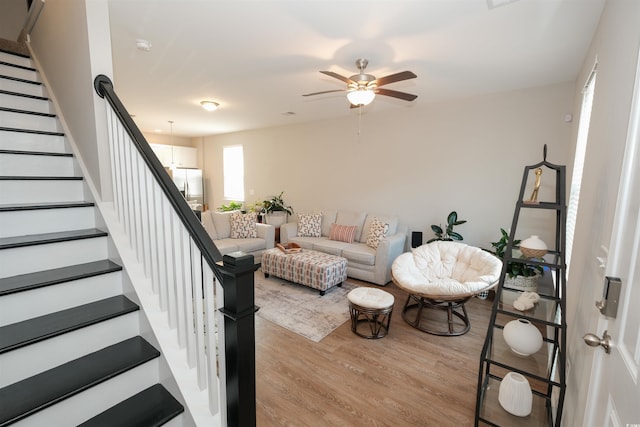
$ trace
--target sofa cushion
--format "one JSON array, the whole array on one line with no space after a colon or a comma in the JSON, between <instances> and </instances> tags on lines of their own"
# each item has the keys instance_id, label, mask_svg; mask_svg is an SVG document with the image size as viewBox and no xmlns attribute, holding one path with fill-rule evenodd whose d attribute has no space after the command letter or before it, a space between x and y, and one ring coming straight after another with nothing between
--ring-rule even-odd
<instances>
[{"instance_id":1,"label":"sofa cushion","mask_svg":"<svg viewBox=\"0 0 640 427\"><path fill-rule=\"evenodd\" d=\"M381 221L375 218L371 224L366 242L365 242L367 246L374 248L374 249L378 247L380 241L387 235L389 228L389 224Z\"/></svg>"},{"instance_id":2,"label":"sofa cushion","mask_svg":"<svg viewBox=\"0 0 640 427\"><path fill-rule=\"evenodd\" d=\"M246 252L248 253L266 249L266 243L264 239L258 238L247 238L243 239L237 240L237 244L240 251Z\"/></svg>"},{"instance_id":3,"label":"sofa cushion","mask_svg":"<svg viewBox=\"0 0 640 427\"><path fill-rule=\"evenodd\" d=\"M230 216L233 212L212 212L213 225L214 224L218 239L222 239L229 238L231 234Z\"/></svg>"},{"instance_id":4,"label":"sofa cushion","mask_svg":"<svg viewBox=\"0 0 640 427\"><path fill-rule=\"evenodd\" d=\"M376 250L368 245L360 243L355 243L350 245L342 251L341 255L349 261L364 265L368 265L372 266L375 265L376 255Z\"/></svg>"},{"instance_id":5,"label":"sofa cushion","mask_svg":"<svg viewBox=\"0 0 640 427\"><path fill-rule=\"evenodd\" d=\"M323 210L322 213L321 236L328 237L330 233L331 224L336 222L337 211L329 211Z\"/></svg>"},{"instance_id":6,"label":"sofa cushion","mask_svg":"<svg viewBox=\"0 0 640 427\"><path fill-rule=\"evenodd\" d=\"M341 225L333 223L331 227L329 238L331 240L339 241L348 243L352 243L354 241L357 228L357 226L353 225Z\"/></svg>"},{"instance_id":7,"label":"sofa cushion","mask_svg":"<svg viewBox=\"0 0 640 427\"><path fill-rule=\"evenodd\" d=\"M341 256L344 249L348 248L351 244L345 242L323 238L324 239L319 239L312 244L312 249L315 250L337 256Z\"/></svg>"},{"instance_id":8,"label":"sofa cushion","mask_svg":"<svg viewBox=\"0 0 640 427\"><path fill-rule=\"evenodd\" d=\"M366 213L349 212L345 211L338 211L336 218L335 223L341 225L356 225L356 230L354 238L355 241L360 241L365 220L366 216Z\"/></svg>"},{"instance_id":9,"label":"sofa cushion","mask_svg":"<svg viewBox=\"0 0 640 427\"><path fill-rule=\"evenodd\" d=\"M256 230L257 216L255 212L252 212L244 214L240 212L235 212L230 215L230 229L231 227L230 238L237 239L256 238L257 234Z\"/></svg>"},{"instance_id":10,"label":"sofa cushion","mask_svg":"<svg viewBox=\"0 0 640 427\"><path fill-rule=\"evenodd\" d=\"M226 238L224 239L219 239L214 241L214 243L222 255L228 254L239 250L238 244L239 240L235 239Z\"/></svg>"},{"instance_id":11,"label":"sofa cushion","mask_svg":"<svg viewBox=\"0 0 640 427\"><path fill-rule=\"evenodd\" d=\"M315 243L326 241L328 238L320 237L308 237L294 236L289 237L289 242L294 242L300 245L303 249L307 249L312 250Z\"/></svg>"},{"instance_id":12,"label":"sofa cushion","mask_svg":"<svg viewBox=\"0 0 640 427\"><path fill-rule=\"evenodd\" d=\"M306 237L320 237L321 235L322 213L318 213L314 214L298 214L298 223L297 236Z\"/></svg>"},{"instance_id":13,"label":"sofa cushion","mask_svg":"<svg viewBox=\"0 0 640 427\"><path fill-rule=\"evenodd\" d=\"M368 214L364 223L361 239L359 241L365 244L368 238L373 220L377 218L381 222L389 224L389 229L386 235L389 236L396 234L398 230L398 218L396 217L386 215Z\"/></svg>"},{"instance_id":14,"label":"sofa cushion","mask_svg":"<svg viewBox=\"0 0 640 427\"><path fill-rule=\"evenodd\" d=\"M211 238L213 240L217 240L218 236L214 225L212 216L213 212L211 211L206 211L201 213L201 222L203 226Z\"/></svg>"}]
</instances>

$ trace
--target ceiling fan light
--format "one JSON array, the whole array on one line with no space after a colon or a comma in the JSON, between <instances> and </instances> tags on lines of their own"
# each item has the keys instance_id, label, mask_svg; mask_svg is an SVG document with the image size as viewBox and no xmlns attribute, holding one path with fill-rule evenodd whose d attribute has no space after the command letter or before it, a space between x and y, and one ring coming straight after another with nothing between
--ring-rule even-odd
<instances>
[{"instance_id":1,"label":"ceiling fan light","mask_svg":"<svg viewBox=\"0 0 640 427\"><path fill-rule=\"evenodd\" d=\"M219 104L215 102L211 101L201 101L200 104L204 109L210 112L215 111L219 106Z\"/></svg>"},{"instance_id":2,"label":"ceiling fan light","mask_svg":"<svg viewBox=\"0 0 640 427\"><path fill-rule=\"evenodd\" d=\"M358 106L362 105L365 106L369 104L374 100L375 96L375 92L371 90L361 88L361 89L354 90L347 93L347 97L349 101L352 105Z\"/></svg>"}]
</instances>

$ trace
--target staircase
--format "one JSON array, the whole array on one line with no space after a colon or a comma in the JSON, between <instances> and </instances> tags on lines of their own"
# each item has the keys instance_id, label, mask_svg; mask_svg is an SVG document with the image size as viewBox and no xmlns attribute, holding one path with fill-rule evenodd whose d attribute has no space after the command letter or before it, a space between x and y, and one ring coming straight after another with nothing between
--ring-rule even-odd
<instances>
[{"instance_id":1,"label":"staircase","mask_svg":"<svg viewBox=\"0 0 640 427\"><path fill-rule=\"evenodd\" d=\"M161 356L146 327L146 320L140 310L125 271L119 264L108 234L76 164L44 88L29 58L0 51L0 426L128 426L191 425L183 407L160 382L161 372L165 371Z\"/></svg>"}]
</instances>

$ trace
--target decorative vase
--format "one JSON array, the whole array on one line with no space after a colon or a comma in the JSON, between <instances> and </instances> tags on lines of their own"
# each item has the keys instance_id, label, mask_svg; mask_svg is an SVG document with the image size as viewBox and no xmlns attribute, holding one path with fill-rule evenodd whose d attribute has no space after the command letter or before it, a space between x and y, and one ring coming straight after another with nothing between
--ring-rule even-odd
<instances>
[{"instance_id":1,"label":"decorative vase","mask_svg":"<svg viewBox=\"0 0 640 427\"><path fill-rule=\"evenodd\" d=\"M512 351L518 355L523 356L528 356L537 352L541 349L543 342L542 334L538 329L527 320L522 318L508 322L503 329L503 336L505 341Z\"/></svg>"},{"instance_id":2,"label":"decorative vase","mask_svg":"<svg viewBox=\"0 0 640 427\"><path fill-rule=\"evenodd\" d=\"M520 250L523 255L528 258L540 258L546 254L548 249L546 244L537 235L533 235L528 238L524 240L520 243Z\"/></svg>"},{"instance_id":3,"label":"decorative vase","mask_svg":"<svg viewBox=\"0 0 640 427\"><path fill-rule=\"evenodd\" d=\"M499 387L498 399L501 406L508 412L515 416L524 417L530 415L532 408L532 392L528 380L521 374L514 372L508 372L502 380Z\"/></svg>"}]
</instances>

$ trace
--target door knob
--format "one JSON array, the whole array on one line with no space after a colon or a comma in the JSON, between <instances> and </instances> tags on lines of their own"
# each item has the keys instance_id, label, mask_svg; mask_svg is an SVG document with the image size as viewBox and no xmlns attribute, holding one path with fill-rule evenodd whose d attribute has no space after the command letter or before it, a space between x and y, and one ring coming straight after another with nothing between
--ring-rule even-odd
<instances>
[{"instance_id":1,"label":"door knob","mask_svg":"<svg viewBox=\"0 0 640 427\"><path fill-rule=\"evenodd\" d=\"M610 339L611 341L611 337L605 330L601 339L596 335L591 333L587 333L583 338L586 344L590 346L595 347L602 346L606 354L610 353L611 344Z\"/></svg>"}]
</instances>

